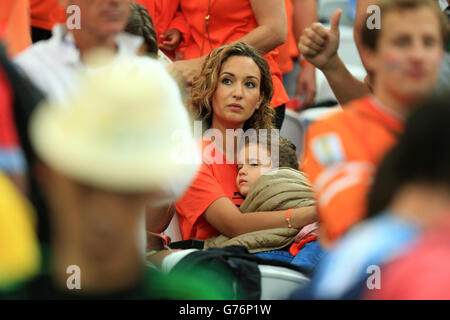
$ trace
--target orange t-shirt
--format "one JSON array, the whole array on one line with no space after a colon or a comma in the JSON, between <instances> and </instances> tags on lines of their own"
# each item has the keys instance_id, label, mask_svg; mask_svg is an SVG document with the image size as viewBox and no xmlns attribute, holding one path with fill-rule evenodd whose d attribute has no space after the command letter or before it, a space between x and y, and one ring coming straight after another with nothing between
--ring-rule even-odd
<instances>
[{"instance_id":1,"label":"orange t-shirt","mask_svg":"<svg viewBox=\"0 0 450 320\"><path fill-rule=\"evenodd\" d=\"M279 53L278 60L278 64L282 74L285 74L291 71L294 67L293 58L297 57L299 53L296 40L293 31L293 7L292 0L285 0L285 3L287 15L287 24L288 30L286 42L282 45L278 47Z\"/></svg>"},{"instance_id":2,"label":"orange t-shirt","mask_svg":"<svg viewBox=\"0 0 450 320\"><path fill-rule=\"evenodd\" d=\"M319 219L322 230L328 240L333 241L340 237L344 232L364 216L366 209L366 196L375 173L375 169L385 154L397 140L397 136L403 131L403 125L401 121L381 108L372 96L368 96L351 102L343 110L324 119L314 122L307 131L304 156L300 164L301 170L306 173L313 184L316 192Z\"/></svg>"},{"instance_id":3,"label":"orange t-shirt","mask_svg":"<svg viewBox=\"0 0 450 320\"><path fill-rule=\"evenodd\" d=\"M178 9L179 7L179 0L133 0L139 3L146 8L153 22L158 39L158 42L162 42L164 40L160 40L160 35L167 31L171 29L175 29L179 30L182 34L183 38L183 42L178 46L185 46L189 39L190 33L189 27L184 17Z\"/></svg>"},{"instance_id":4,"label":"orange t-shirt","mask_svg":"<svg viewBox=\"0 0 450 320\"><path fill-rule=\"evenodd\" d=\"M5 43L9 57L12 58L31 45L30 25L29 12L28 14L29 6L28 0L0 0L0 40Z\"/></svg>"},{"instance_id":5,"label":"orange t-shirt","mask_svg":"<svg viewBox=\"0 0 450 320\"><path fill-rule=\"evenodd\" d=\"M58 23L65 23L65 14L64 10L59 3L59 0L30 0L31 26L47 30L52 30L54 25Z\"/></svg>"},{"instance_id":6,"label":"orange t-shirt","mask_svg":"<svg viewBox=\"0 0 450 320\"><path fill-rule=\"evenodd\" d=\"M208 1L190 0L180 0L180 6L183 14L191 29L191 40L188 44L184 53L184 59L193 59L207 54L213 49L238 40L259 26L257 22L249 1L247 0L232 1L228 0L211 0L209 13L210 17L209 22L209 33L206 32L205 18L208 13ZM272 74L272 78L274 89L274 95L271 103L272 107L277 107L287 102L289 99L282 83L281 72L277 64L278 50L274 49L263 57L268 61Z\"/></svg>"},{"instance_id":7,"label":"orange t-shirt","mask_svg":"<svg viewBox=\"0 0 450 320\"><path fill-rule=\"evenodd\" d=\"M203 142L203 162L200 167L196 177L184 194L175 204L175 209L178 214L180 227L183 239L198 239L205 240L219 233L220 232L208 223L203 214L212 203L218 199L224 197L228 197L238 208L244 200L236 185L236 177L238 173L236 164L227 164L225 156L215 149L211 142ZM219 159L224 164L214 163L213 159Z\"/></svg>"}]
</instances>

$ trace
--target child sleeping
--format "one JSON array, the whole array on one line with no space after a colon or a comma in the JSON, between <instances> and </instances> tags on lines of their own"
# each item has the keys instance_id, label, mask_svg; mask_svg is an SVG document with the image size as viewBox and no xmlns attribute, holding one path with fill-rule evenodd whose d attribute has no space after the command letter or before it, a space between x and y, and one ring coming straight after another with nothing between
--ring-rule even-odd
<instances>
[{"instance_id":1,"label":"child sleeping","mask_svg":"<svg viewBox=\"0 0 450 320\"><path fill-rule=\"evenodd\" d=\"M244 214L248 212L284 210L314 205L314 196L307 178L298 169L298 160L295 150L295 146L288 140L281 137L273 140L269 138L256 141L247 141L239 152L238 157L238 174L236 178L236 183L240 193L246 198L240 207L240 211ZM243 245L252 253L283 249L288 249L292 244L292 248L303 239L313 236L316 238L317 222L298 230L288 227L257 231L230 238L224 235L215 236L205 241L205 248L218 247L233 245Z\"/></svg>"}]
</instances>

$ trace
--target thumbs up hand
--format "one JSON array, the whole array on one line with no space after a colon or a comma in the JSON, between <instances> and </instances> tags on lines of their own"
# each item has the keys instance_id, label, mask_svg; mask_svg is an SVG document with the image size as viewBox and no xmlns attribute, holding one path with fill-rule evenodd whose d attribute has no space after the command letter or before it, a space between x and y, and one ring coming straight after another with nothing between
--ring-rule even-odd
<instances>
[{"instance_id":1,"label":"thumbs up hand","mask_svg":"<svg viewBox=\"0 0 450 320\"><path fill-rule=\"evenodd\" d=\"M340 36L339 29L339 21L343 10L339 9L332 14L330 21L330 29L325 28L323 25L317 22L312 24L310 27L306 28L300 38L298 46L300 52L306 60L321 70L323 70L331 66L338 57L337 52L339 45L339 40Z\"/></svg>"}]
</instances>

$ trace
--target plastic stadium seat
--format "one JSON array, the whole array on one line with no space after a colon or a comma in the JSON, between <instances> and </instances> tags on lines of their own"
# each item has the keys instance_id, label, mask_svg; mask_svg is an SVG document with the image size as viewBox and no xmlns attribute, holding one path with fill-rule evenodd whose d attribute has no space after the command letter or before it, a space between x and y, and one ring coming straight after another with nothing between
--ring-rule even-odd
<instances>
[{"instance_id":1,"label":"plastic stadium seat","mask_svg":"<svg viewBox=\"0 0 450 320\"><path fill-rule=\"evenodd\" d=\"M304 127L305 132L310 124L315 121L320 119L325 116L332 113L342 110L342 108L338 105L334 107L320 107L308 109L300 113L299 117L302 123L303 129Z\"/></svg>"},{"instance_id":2,"label":"plastic stadium seat","mask_svg":"<svg viewBox=\"0 0 450 320\"><path fill-rule=\"evenodd\" d=\"M310 280L299 272L282 267L274 266L260 265L259 267L261 274L261 300L287 300L293 292L298 289L307 285Z\"/></svg>"},{"instance_id":3,"label":"plastic stadium seat","mask_svg":"<svg viewBox=\"0 0 450 320\"><path fill-rule=\"evenodd\" d=\"M338 106L334 107L319 107L308 109L299 113L297 113L287 108L284 122L282 127L280 131L280 135L290 140L296 147L296 154L300 158L303 150L304 139L307 128L311 122L315 121L325 115L342 109Z\"/></svg>"},{"instance_id":4,"label":"plastic stadium seat","mask_svg":"<svg viewBox=\"0 0 450 320\"><path fill-rule=\"evenodd\" d=\"M259 268L261 275L261 300L287 300L293 292L309 283L310 279L305 276L301 273L284 267L265 265L260 265ZM164 259L161 268L163 272L167 273L182 259L197 249L189 249L186 250L175 252Z\"/></svg>"},{"instance_id":5,"label":"plastic stadium seat","mask_svg":"<svg viewBox=\"0 0 450 320\"><path fill-rule=\"evenodd\" d=\"M302 122L299 114L289 109L286 109L285 117L280 133L281 136L288 139L296 146L296 150L297 156L301 156L300 155L302 151L303 141L303 136L304 132Z\"/></svg>"}]
</instances>

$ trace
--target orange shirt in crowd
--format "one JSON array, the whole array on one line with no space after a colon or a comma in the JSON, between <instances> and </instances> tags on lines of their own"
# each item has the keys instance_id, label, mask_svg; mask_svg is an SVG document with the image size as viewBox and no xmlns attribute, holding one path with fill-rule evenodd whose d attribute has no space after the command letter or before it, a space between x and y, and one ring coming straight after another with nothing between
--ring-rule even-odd
<instances>
[{"instance_id":1,"label":"orange shirt in crowd","mask_svg":"<svg viewBox=\"0 0 450 320\"><path fill-rule=\"evenodd\" d=\"M232 1L228 0L220 0L210 1L209 19L208 30L206 30L206 22L205 18L208 14L208 5L209 1L191 0L180 0L180 7L185 18L188 22L191 28L191 40L188 44L184 53L184 59L193 59L207 54L213 49L238 40L259 26L257 22L249 1L247 0ZM274 95L271 103L272 107L277 107L287 102L289 99L282 83L281 72L277 64L278 50L275 49L264 56L268 62L272 73L272 77L274 88Z\"/></svg>"},{"instance_id":2,"label":"orange shirt in crowd","mask_svg":"<svg viewBox=\"0 0 450 320\"><path fill-rule=\"evenodd\" d=\"M59 3L59 0L30 0L30 8L31 22L31 26L47 30L52 30L54 25L58 23L65 23L65 14L64 10Z\"/></svg>"},{"instance_id":3,"label":"orange shirt in crowd","mask_svg":"<svg viewBox=\"0 0 450 320\"><path fill-rule=\"evenodd\" d=\"M29 10L29 5L28 0L0 0L0 39L6 46L10 58L12 58L31 45Z\"/></svg>"},{"instance_id":4,"label":"orange shirt in crowd","mask_svg":"<svg viewBox=\"0 0 450 320\"><path fill-rule=\"evenodd\" d=\"M291 71L294 67L293 58L298 57L299 54L296 40L293 31L293 5L292 0L285 0L285 3L287 15L287 25L288 29L287 38L286 42L282 45L278 47L279 53L278 59L278 63L281 73L285 74Z\"/></svg>"},{"instance_id":5,"label":"orange shirt in crowd","mask_svg":"<svg viewBox=\"0 0 450 320\"><path fill-rule=\"evenodd\" d=\"M197 175L194 180L184 194L175 204L175 209L178 214L180 227L183 239L198 239L205 240L220 233L216 229L207 222L203 214L210 205L219 198L226 197L230 199L236 206L240 206L244 199L240 194L236 184L236 177L238 173L236 164L227 164L225 156L215 149L211 142L203 141L203 162L200 167ZM222 164L218 163L215 159L220 159Z\"/></svg>"},{"instance_id":6,"label":"orange shirt in crowd","mask_svg":"<svg viewBox=\"0 0 450 320\"><path fill-rule=\"evenodd\" d=\"M364 216L366 208L366 196L377 166L385 154L396 141L398 136L403 130L403 123L387 110L383 109L374 97L368 96L351 102L345 107L344 111L335 113L324 119L314 122L308 129L305 142L305 153L300 165L301 170L307 174L314 186L316 193L319 219L321 226L321 232L325 240L333 242L338 238L350 227L357 222Z\"/></svg>"},{"instance_id":7,"label":"orange shirt in crowd","mask_svg":"<svg viewBox=\"0 0 450 320\"><path fill-rule=\"evenodd\" d=\"M189 27L184 17L178 9L179 7L179 0L133 0L139 3L146 8L149 14L152 19L159 42L161 42L164 40L160 40L160 35L168 30L172 29L176 29L181 32L183 37L183 41L182 45L184 45L189 39L190 32Z\"/></svg>"}]
</instances>

